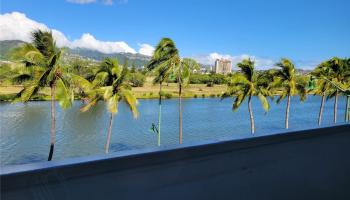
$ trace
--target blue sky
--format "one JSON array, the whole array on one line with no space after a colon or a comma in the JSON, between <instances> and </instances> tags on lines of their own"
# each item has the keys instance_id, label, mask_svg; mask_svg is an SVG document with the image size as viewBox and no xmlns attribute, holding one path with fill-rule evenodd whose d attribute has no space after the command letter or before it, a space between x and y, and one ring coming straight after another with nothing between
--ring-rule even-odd
<instances>
[{"instance_id":1,"label":"blue sky","mask_svg":"<svg viewBox=\"0 0 350 200\"><path fill-rule=\"evenodd\" d=\"M144 44L155 46L162 37L170 37L175 41L182 57L192 57L202 62L209 63L216 57L225 57L237 61L246 56L253 56L260 65L269 65L282 57L289 57L300 67L309 68L321 61L334 56L349 57L350 53L350 1L346 0L234 0L179 0L175 1L155 0L54 0L47 1L32 0L1 0L1 15L7 14L15 11L23 14L29 19L61 32L70 41L79 40L84 33L88 33L99 41L116 41L123 42L136 51Z\"/></svg>"}]
</instances>

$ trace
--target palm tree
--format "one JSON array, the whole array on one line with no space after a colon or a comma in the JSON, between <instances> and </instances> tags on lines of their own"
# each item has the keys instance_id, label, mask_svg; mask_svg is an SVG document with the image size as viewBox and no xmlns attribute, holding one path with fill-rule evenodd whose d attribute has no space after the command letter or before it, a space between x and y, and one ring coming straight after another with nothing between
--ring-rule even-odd
<instances>
[{"instance_id":1,"label":"palm tree","mask_svg":"<svg viewBox=\"0 0 350 200\"><path fill-rule=\"evenodd\" d=\"M349 121L350 115L350 88L349 84L350 80L347 80L347 83L345 84L336 83L332 81L328 80L330 79L324 79L327 81L334 87L347 97L346 100L345 120L347 122ZM350 78L350 73L346 73L349 78Z\"/></svg>"},{"instance_id":2,"label":"palm tree","mask_svg":"<svg viewBox=\"0 0 350 200\"><path fill-rule=\"evenodd\" d=\"M345 75L347 80L346 81L345 86L344 95L346 95L346 106L345 117L345 121L348 122L350 118L350 58L345 58L346 69L346 73Z\"/></svg>"},{"instance_id":3,"label":"palm tree","mask_svg":"<svg viewBox=\"0 0 350 200\"><path fill-rule=\"evenodd\" d=\"M328 93L329 95L330 89L331 91L332 85L325 79L328 79L330 76L330 68L328 64L328 62L322 62L312 73L312 74L317 80L317 85L314 91L315 96L316 95L320 95L322 97L320 107L318 119L318 125L320 126L322 121L322 117L324 106L325 100Z\"/></svg>"},{"instance_id":4,"label":"palm tree","mask_svg":"<svg viewBox=\"0 0 350 200\"><path fill-rule=\"evenodd\" d=\"M33 76L30 81L25 84L23 89L17 94L15 101L19 101L26 102L32 98L33 96L38 94L39 90L47 86L51 87L51 125L50 150L48 158L48 161L51 161L53 156L55 140L55 124L56 120L55 111L55 100L57 99L62 108L66 108L70 107L74 99L73 90L68 88L69 85L59 63L61 55L61 49L57 48L51 32L37 30L32 33L32 44L26 44L17 48L12 52L14 58L20 58L26 66L32 68L33 72Z\"/></svg>"},{"instance_id":5,"label":"palm tree","mask_svg":"<svg viewBox=\"0 0 350 200\"><path fill-rule=\"evenodd\" d=\"M298 83L294 65L289 59L283 58L282 58L280 62L276 64L276 66L281 68L275 72L275 74L274 87L278 87L281 91L280 97L278 98L277 103L280 103L283 99L287 97L287 104L285 116L285 128L288 129L289 127L289 117L290 107L291 97L297 94L299 94L302 101L306 99L306 88L304 84Z\"/></svg>"},{"instance_id":6,"label":"palm tree","mask_svg":"<svg viewBox=\"0 0 350 200\"><path fill-rule=\"evenodd\" d=\"M169 38L163 38L159 43L157 46L151 59L147 65L147 69L150 71L154 71L156 72L156 76L154 80L153 79L154 83L159 83L159 105L158 122L158 126L156 130L158 137L158 146L160 146L161 126L161 120L162 92L162 86L163 82L167 80L167 79L171 73L172 69L180 63L179 54L174 42ZM155 127L151 128L155 129Z\"/></svg>"},{"instance_id":7,"label":"palm tree","mask_svg":"<svg viewBox=\"0 0 350 200\"><path fill-rule=\"evenodd\" d=\"M225 98L234 95L235 99L233 105L233 110L236 111L245 99L248 98L248 109L250 117L251 127L251 133L254 134L255 130L254 118L253 113L251 102L253 96L258 96L260 100L265 111L269 111L269 105L268 101L266 97L270 95L268 87L263 86L262 82L259 81L259 75L255 72L254 67L255 62L250 59L246 59L236 65L240 68L240 72L234 74L228 85L229 87L227 92L222 96Z\"/></svg>"},{"instance_id":8,"label":"palm tree","mask_svg":"<svg viewBox=\"0 0 350 200\"><path fill-rule=\"evenodd\" d=\"M121 69L116 59L106 58L102 63L100 67L96 72L95 77L90 86L85 85L85 88L90 88L87 91L89 102L80 110L84 112L88 110L98 102L99 100L104 99L107 104L107 108L110 113L107 135L107 139L105 147L105 152L108 153L110 144L112 129L113 117L118 111L118 105L119 101L125 101L128 106L132 112L134 117L137 118L138 114L137 106L138 102L131 90L131 86L126 82L126 78L128 71L127 66L125 66Z\"/></svg>"},{"instance_id":9,"label":"palm tree","mask_svg":"<svg viewBox=\"0 0 350 200\"><path fill-rule=\"evenodd\" d=\"M348 63L347 59L342 59L335 57L327 61L327 62L331 71L330 74L330 81L338 85L345 85L348 80L350 76L350 72L348 70ZM335 98L334 105L334 123L338 122L337 121L337 112L338 102L338 98L341 93L341 92L338 87L333 87L333 88L332 92L328 95L328 98Z\"/></svg>"},{"instance_id":10,"label":"palm tree","mask_svg":"<svg viewBox=\"0 0 350 200\"><path fill-rule=\"evenodd\" d=\"M175 70L175 75L177 78L177 79L179 90L178 92L179 96L179 139L179 143L182 144L182 88L188 84L191 72L195 69L199 69L199 65L195 60L188 58L184 58L179 65L176 65Z\"/></svg>"}]
</instances>

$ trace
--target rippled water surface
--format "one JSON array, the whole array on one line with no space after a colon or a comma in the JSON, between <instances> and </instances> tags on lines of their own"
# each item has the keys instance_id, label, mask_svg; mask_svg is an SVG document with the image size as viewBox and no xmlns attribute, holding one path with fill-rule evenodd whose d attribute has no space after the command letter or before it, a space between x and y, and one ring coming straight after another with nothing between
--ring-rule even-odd
<instances>
[{"instance_id":1,"label":"rippled water surface","mask_svg":"<svg viewBox=\"0 0 350 200\"><path fill-rule=\"evenodd\" d=\"M271 109L266 115L260 103L257 99L253 99L253 108L255 119L256 132L255 136L251 136L249 116L246 103L236 112L232 112L232 99L221 100L214 98L198 99L183 99L183 142L189 144L195 142L246 138L277 133L285 132L284 123L285 101L278 105L272 103ZM13 104L1 102L0 107L0 148L1 166L46 161L49 148L51 117L50 119L50 102L30 102L26 104ZM56 142L54 160L60 160L66 158L103 154L109 115L106 111L104 103L100 103L90 111L82 114L79 109L82 104L78 100L70 110L62 110L57 106ZM151 123L157 123L158 100L140 100L139 109L140 115L138 119L134 119L125 104L121 103L118 114L114 119L110 152L157 147L157 136L150 132ZM300 103L297 97L292 99L290 118L290 130L308 129L317 127L317 119L321 97L310 96L306 102ZM178 142L178 99L164 100L162 115L161 140L162 146L175 146ZM328 126L333 124L333 99L325 103L323 125ZM345 98L339 98L338 121L344 124Z\"/></svg>"}]
</instances>

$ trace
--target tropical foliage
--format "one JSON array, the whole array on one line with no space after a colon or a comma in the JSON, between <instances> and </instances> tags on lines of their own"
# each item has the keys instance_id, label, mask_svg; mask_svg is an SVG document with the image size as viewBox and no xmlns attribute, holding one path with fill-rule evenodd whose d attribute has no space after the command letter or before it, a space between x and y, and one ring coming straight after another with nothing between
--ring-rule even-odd
<instances>
[{"instance_id":1,"label":"tropical foliage","mask_svg":"<svg viewBox=\"0 0 350 200\"><path fill-rule=\"evenodd\" d=\"M112 129L113 117L118 111L118 105L120 101L125 101L132 113L136 119L138 115L137 104L139 103L131 91L131 87L126 81L128 70L126 66L123 67L119 66L118 61L115 59L106 58L101 64L95 73L92 83L90 84L86 82L80 86L88 93L87 102L85 106L80 109L84 112L88 110L98 102L98 101L103 99L106 103L108 112L110 113L107 135L107 139L105 147L105 152L108 153L109 151Z\"/></svg>"},{"instance_id":2,"label":"tropical foliage","mask_svg":"<svg viewBox=\"0 0 350 200\"><path fill-rule=\"evenodd\" d=\"M179 89L178 93L179 95L179 143L182 144L182 137L183 139L182 132L182 93L183 87L188 85L190 76L192 71L200 69L199 68L199 64L194 60L189 58L184 58L179 64L174 66L174 76L176 77Z\"/></svg>"},{"instance_id":3,"label":"tropical foliage","mask_svg":"<svg viewBox=\"0 0 350 200\"><path fill-rule=\"evenodd\" d=\"M342 59L335 57L322 63L313 71L312 75L318 79L318 86L316 90L314 90L315 94L322 96L322 100L321 104L320 109L318 124L321 125L322 115L325 98L330 99L334 98L334 115L333 120L335 124L337 121L338 101L339 95L348 95L346 91L349 86L350 74L349 59Z\"/></svg>"},{"instance_id":4,"label":"tropical foliage","mask_svg":"<svg viewBox=\"0 0 350 200\"><path fill-rule=\"evenodd\" d=\"M159 83L159 103L158 122L158 126L152 125L152 130L155 130L158 136L158 146L160 146L161 132L161 115L162 107L161 109L162 103L162 86L163 82L167 80L167 79L171 74L174 69L181 63L180 58L178 53L178 49L176 47L174 42L169 38L163 38L158 44L150 61L147 66L148 71L153 71L157 74L154 79L154 83Z\"/></svg>"},{"instance_id":5,"label":"tropical foliage","mask_svg":"<svg viewBox=\"0 0 350 200\"><path fill-rule=\"evenodd\" d=\"M313 90L314 94L314 95L318 95L321 96L321 101L319 113L318 118L318 125L320 126L322 122L322 118L325 101L326 97L331 94L330 93L333 86L332 85L327 79L329 78L331 74L331 70L328 64L328 62L324 62L317 66L317 67L312 73L313 76L317 79L316 84L316 88Z\"/></svg>"},{"instance_id":6,"label":"tropical foliage","mask_svg":"<svg viewBox=\"0 0 350 200\"><path fill-rule=\"evenodd\" d=\"M253 135L255 131L254 117L251 102L253 96L258 96L260 100L265 111L268 111L270 106L268 101L266 97L272 96L269 90L270 85L269 84L268 76L265 74L258 74L254 69L254 62L250 59L246 59L236 65L240 68L240 72L236 73L232 78L229 83L229 88L227 92L222 97L235 96L233 104L233 110L236 111L245 100L248 99L248 109L250 117L251 125L251 131Z\"/></svg>"},{"instance_id":7,"label":"tropical foliage","mask_svg":"<svg viewBox=\"0 0 350 200\"><path fill-rule=\"evenodd\" d=\"M69 86L68 80L69 76L63 72L59 62L61 56L62 50L57 48L51 32L47 32L38 30L32 33L32 43L23 45L17 48L12 52L12 56L20 60L26 66L23 70L15 75L12 79L17 82L21 82L26 81L23 89L19 92L14 101L28 102L33 96L38 94L39 90L47 86L51 87L51 122L52 120L51 129L50 150L48 158L49 162L52 158L54 149L55 137L55 123L56 119L55 114L55 101L58 100L61 107L66 108L70 107L74 98L73 91Z\"/></svg>"},{"instance_id":8,"label":"tropical foliage","mask_svg":"<svg viewBox=\"0 0 350 200\"><path fill-rule=\"evenodd\" d=\"M345 87L349 80L350 74L349 66L348 63L348 59L342 59L335 57L327 61L327 65L329 69L330 73L328 77L331 82L335 84L331 89L330 93L327 98L334 98L334 123L338 122L337 121L337 117L338 101L339 96L342 92L336 85L340 86L341 87Z\"/></svg>"},{"instance_id":9,"label":"tropical foliage","mask_svg":"<svg viewBox=\"0 0 350 200\"><path fill-rule=\"evenodd\" d=\"M152 57L144 70L137 70L134 64L130 71L126 60L123 66L119 64L117 59L106 58L101 62L90 63L84 60L76 59L66 62L61 59L63 50L57 47L51 32L37 30L32 33L32 42L22 44L11 51L11 59L18 61L15 65L3 64L0 70L0 83L19 84L24 88L14 97L13 102L26 102L41 95L42 91L49 88L51 104L51 121L49 162L52 158L54 151L56 117L55 113L56 105L56 100L62 108L68 108L72 105L75 95L82 99L84 104L81 108L81 112L86 112L100 101L105 101L109 115L105 153L109 152L114 117L118 112L119 101L124 101L128 106L134 117L138 116L137 106L138 102L132 91L132 87L142 87L147 75L152 75L154 84L159 84L159 101L158 124L152 124L152 129L157 135L159 146L161 142L161 125L162 97L171 98L172 94L162 91L162 84L172 82L177 83L179 102L178 106L179 112L179 143L183 143L182 116L182 96L184 88L189 84L205 84L210 87L216 84L228 84L228 89L221 98L234 97L232 109L236 111L246 100L251 124L251 133L255 132L254 114L252 104L255 99L259 99L266 113L270 108L269 97L272 101L276 95L278 104L286 98L285 123L285 128L289 129L289 119L292 96L299 96L301 101L306 100L307 94L321 95L321 101L317 124L321 125L324 106L326 100L334 99L334 123L337 123L337 115L339 96L347 95L346 119L349 120L350 114L350 59L334 57L318 65L312 73L306 75L298 74L292 61L284 57L276 65L277 69L262 71L256 71L254 60L246 59L237 64L239 71L226 76L221 74L198 74L200 66L195 60L188 58L181 59L175 44L170 38L163 38L156 47Z\"/></svg>"},{"instance_id":10,"label":"tropical foliage","mask_svg":"<svg viewBox=\"0 0 350 200\"><path fill-rule=\"evenodd\" d=\"M146 76L140 72L136 71L131 71L128 76L127 79L130 83L132 87L142 87L144 84L146 80Z\"/></svg>"},{"instance_id":11,"label":"tropical foliage","mask_svg":"<svg viewBox=\"0 0 350 200\"><path fill-rule=\"evenodd\" d=\"M299 95L301 102L305 100L307 96L307 92L306 85L307 83L305 79L299 77L299 80L298 78L295 71L295 67L293 63L288 59L282 57L281 61L276 64L276 66L280 68L279 70L275 71L274 76L273 88L278 90L279 94L279 98L277 99L277 103L279 103L284 99L287 97L287 102L285 116L285 128L288 129L289 127L289 118L291 99L292 96Z\"/></svg>"}]
</instances>

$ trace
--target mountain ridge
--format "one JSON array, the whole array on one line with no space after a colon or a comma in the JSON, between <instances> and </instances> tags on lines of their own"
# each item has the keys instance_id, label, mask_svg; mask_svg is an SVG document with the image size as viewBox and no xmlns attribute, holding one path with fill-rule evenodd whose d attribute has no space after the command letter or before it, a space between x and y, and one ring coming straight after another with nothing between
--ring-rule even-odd
<instances>
[{"instance_id":1,"label":"mountain ridge","mask_svg":"<svg viewBox=\"0 0 350 200\"><path fill-rule=\"evenodd\" d=\"M107 57L117 58L119 62L123 63L127 58L129 62L129 63L134 65L137 67L141 67L146 65L150 59L151 57L143 55L138 53L134 54L130 53L111 53L109 54L98 51L85 48L74 48L64 47L64 53L65 59L77 58L86 59L98 62L102 60ZM11 50L21 45L26 43L26 42L19 40L3 40L1 41L0 42L0 59L3 60L11 60L9 55Z\"/></svg>"}]
</instances>

